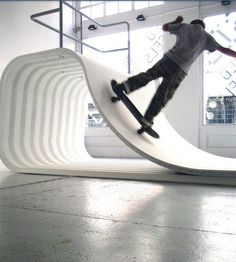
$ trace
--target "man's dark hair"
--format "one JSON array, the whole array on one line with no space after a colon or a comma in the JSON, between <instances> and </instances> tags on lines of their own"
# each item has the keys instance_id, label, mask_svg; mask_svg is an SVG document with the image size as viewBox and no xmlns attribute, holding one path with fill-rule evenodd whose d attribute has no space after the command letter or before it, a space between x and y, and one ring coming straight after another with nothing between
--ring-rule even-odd
<instances>
[{"instance_id":1,"label":"man's dark hair","mask_svg":"<svg viewBox=\"0 0 236 262\"><path fill-rule=\"evenodd\" d=\"M192 21L191 20L190 24L198 24L202 26L204 30L205 28L205 23L203 21L199 19L196 19Z\"/></svg>"}]
</instances>

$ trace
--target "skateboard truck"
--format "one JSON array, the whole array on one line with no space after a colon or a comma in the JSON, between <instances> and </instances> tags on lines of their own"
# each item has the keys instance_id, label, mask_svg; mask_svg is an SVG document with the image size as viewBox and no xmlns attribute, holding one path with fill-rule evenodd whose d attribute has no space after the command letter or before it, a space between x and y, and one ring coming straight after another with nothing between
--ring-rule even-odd
<instances>
[{"instance_id":1,"label":"skateboard truck","mask_svg":"<svg viewBox=\"0 0 236 262\"><path fill-rule=\"evenodd\" d=\"M141 128L137 130L137 131L138 134L142 134L144 132L148 133L150 135L155 138L160 138L159 134L150 127L148 127L142 126Z\"/></svg>"}]
</instances>

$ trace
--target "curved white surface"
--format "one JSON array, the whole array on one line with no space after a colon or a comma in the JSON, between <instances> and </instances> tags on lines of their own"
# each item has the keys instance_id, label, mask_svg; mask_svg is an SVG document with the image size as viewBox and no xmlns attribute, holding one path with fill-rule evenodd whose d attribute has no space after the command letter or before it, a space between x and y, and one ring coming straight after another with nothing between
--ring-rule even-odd
<instances>
[{"instance_id":1,"label":"curved white surface","mask_svg":"<svg viewBox=\"0 0 236 262\"><path fill-rule=\"evenodd\" d=\"M235 159L219 157L202 151L193 146L176 133L161 113L155 120L154 128L162 137L158 140L144 134L140 136L136 132L139 125L121 102L113 104L110 99L113 93L110 87L110 81L113 77L118 81L126 79L127 75L118 72L107 66L103 65L84 56L67 49L58 48L51 50L17 57L6 68L1 79L0 108L1 134L0 148L2 161L10 169L17 172L23 172L57 174L86 174L90 172L118 172L119 167L123 173L119 160L119 165L109 163L102 160L94 160L88 154L84 145L84 130L86 114L85 110L87 90L89 90L99 111L115 133L120 138L131 148L145 158L153 162L149 164L145 163L143 170L138 164L131 172L145 172L155 174L155 163L179 172L197 175L219 175L235 177L236 171L236 163ZM150 85L133 93L129 97L143 113L154 91L154 86ZM124 169L129 167L130 162L122 165Z\"/></svg>"}]
</instances>

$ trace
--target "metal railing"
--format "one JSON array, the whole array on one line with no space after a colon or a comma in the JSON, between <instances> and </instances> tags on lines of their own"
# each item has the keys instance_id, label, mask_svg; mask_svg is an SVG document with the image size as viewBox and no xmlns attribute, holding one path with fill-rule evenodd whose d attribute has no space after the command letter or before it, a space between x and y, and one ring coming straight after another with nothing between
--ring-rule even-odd
<instances>
[{"instance_id":1,"label":"metal railing","mask_svg":"<svg viewBox=\"0 0 236 262\"><path fill-rule=\"evenodd\" d=\"M59 8L49 10L31 15L31 20L55 32L59 33L59 43L60 47L63 47L63 36L75 41L81 44L81 46L86 46L96 51L101 53L105 53L121 51L127 50L128 54L128 73L130 73L130 26L128 22L126 21L119 22L107 24L102 24L95 20L89 17L65 1L63 0L59 0ZM108 27L120 25L124 24L127 28L127 47L107 50L102 50L90 45L83 41L82 22L82 17L86 18L95 24L101 27ZM81 19L80 20L80 28L81 30L80 35L80 39L77 38L73 36L67 34L63 32L63 4L75 11L75 12L80 14ZM51 14L58 13L59 11L59 29L56 28L51 26L44 22L38 19L40 17Z\"/></svg>"}]
</instances>

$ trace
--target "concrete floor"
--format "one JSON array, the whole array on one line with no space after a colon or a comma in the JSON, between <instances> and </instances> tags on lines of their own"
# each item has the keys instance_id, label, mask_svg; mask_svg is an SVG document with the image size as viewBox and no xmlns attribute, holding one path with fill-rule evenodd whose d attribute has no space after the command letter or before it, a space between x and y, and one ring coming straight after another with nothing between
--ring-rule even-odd
<instances>
[{"instance_id":1,"label":"concrete floor","mask_svg":"<svg viewBox=\"0 0 236 262\"><path fill-rule=\"evenodd\" d=\"M70 261L81 262L87 261L96 262L162 262L191 262L195 261L214 262L222 261L235 262L236 254L236 188L232 187L194 185L165 183L96 179L87 178L46 176L16 174L2 171L0 175L0 262L7 262L66 262Z\"/></svg>"}]
</instances>

